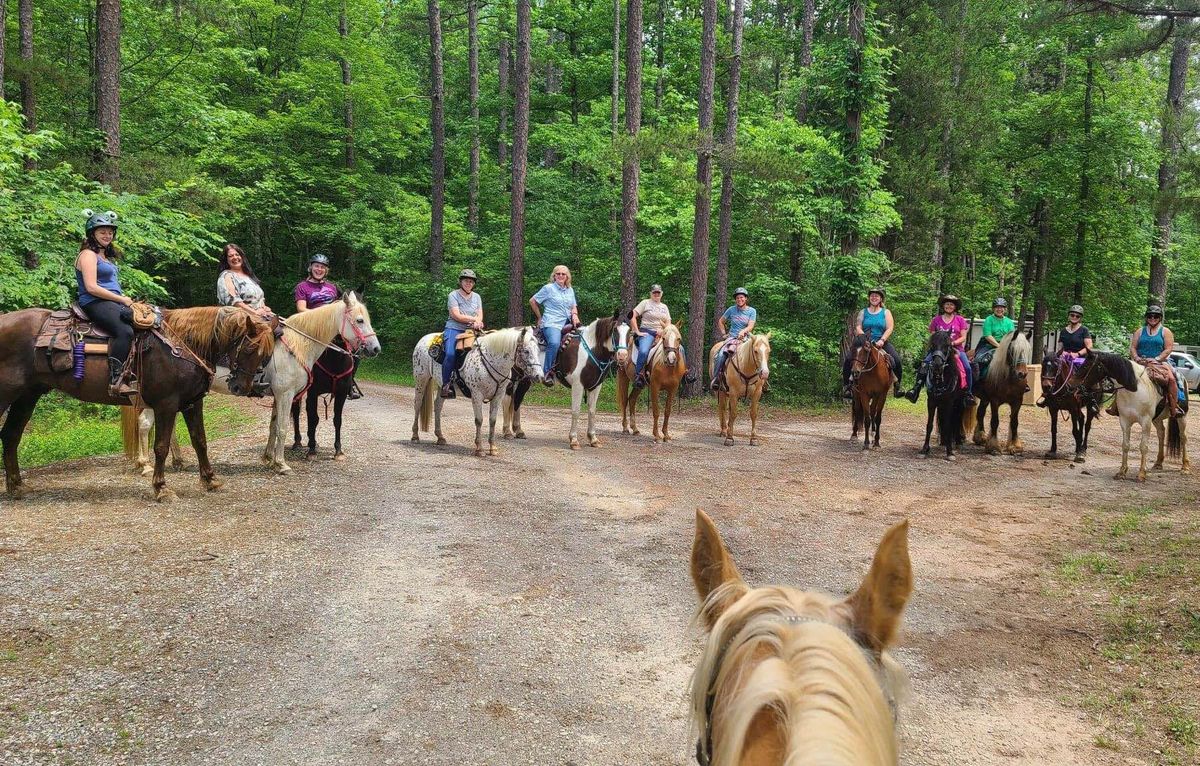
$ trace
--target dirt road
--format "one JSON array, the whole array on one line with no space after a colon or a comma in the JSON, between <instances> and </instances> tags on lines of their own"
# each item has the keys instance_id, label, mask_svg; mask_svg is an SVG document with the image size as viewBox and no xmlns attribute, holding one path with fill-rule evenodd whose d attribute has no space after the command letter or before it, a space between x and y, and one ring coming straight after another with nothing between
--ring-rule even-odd
<instances>
[{"instance_id":1,"label":"dirt road","mask_svg":"<svg viewBox=\"0 0 1200 766\"><path fill-rule=\"evenodd\" d=\"M226 489L205 495L193 471L168 476L180 498L169 506L151 503L148 483L123 472L116 457L28 471L29 498L0 505L0 755L6 764L688 764L692 753L684 694L700 641L689 623L695 604L687 569L695 508L713 514L747 579L844 592L856 586L885 527L904 516L913 520L911 549L917 583L898 657L911 673L912 689L902 708L903 760L909 764L1101 764L1142 762L1093 745L1095 725L1076 705L1076 659L1094 651L1076 606L1049 597L1058 547L1073 537L1081 509L1195 489L1195 480L1170 471L1142 486L1113 482L1115 426L1102 420L1087 467L1037 459L1049 442L1044 412L1026 416L1027 458L981 456L974 447L956 464L914 458L921 422L897 415L884 420L884 450L863 455L849 440L846 420L766 412L763 447L722 447L711 413L696 409L676 419L670 446L618 434L612 414L601 416L602 449L566 450L567 412L531 409L525 416L526 442L505 442L500 458L472 458L469 402L447 405L448 447L410 443L411 391L369 385L367 398L347 408L347 462L290 458L296 473L279 480L258 466L259 435L217 442L212 453Z\"/></svg>"}]
</instances>

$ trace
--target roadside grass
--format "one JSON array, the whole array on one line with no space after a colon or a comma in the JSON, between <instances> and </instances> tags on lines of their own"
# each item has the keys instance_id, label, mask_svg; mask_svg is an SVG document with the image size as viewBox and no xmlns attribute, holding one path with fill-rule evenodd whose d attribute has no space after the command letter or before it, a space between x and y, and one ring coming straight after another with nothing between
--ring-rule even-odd
<instances>
[{"instance_id":1,"label":"roadside grass","mask_svg":"<svg viewBox=\"0 0 1200 766\"><path fill-rule=\"evenodd\" d=\"M1097 748L1126 751L1163 766L1200 763L1200 697L1197 693L1200 666L1200 519L1194 514L1197 496L1191 495L1169 505L1164 503L1097 510L1084 517L1084 536L1079 549L1062 558L1057 575L1072 601L1091 611L1098 629L1094 641L1095 653L1079 658L1090 690L1077 701L1104 730L1093 742Z\"/></svg>"}]
</instances>

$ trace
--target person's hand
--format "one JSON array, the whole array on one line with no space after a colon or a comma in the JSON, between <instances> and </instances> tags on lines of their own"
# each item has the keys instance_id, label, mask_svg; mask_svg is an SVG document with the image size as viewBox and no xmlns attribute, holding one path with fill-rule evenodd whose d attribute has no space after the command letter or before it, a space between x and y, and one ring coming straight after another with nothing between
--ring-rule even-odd
<instances>
[{"instance_id":1,"label":"person's hand","mask_svg":"<svg viewBox=\"0 0 1200 766\"><path fill-rule=\"evenodd\" d=\"M473 324L474 329L479 330L484 330L484 322L476 320Z\"/></svg>"},{"instance_id":2,"label":"person's hand","mask_svg":"<svg viewBox=\"0 0 1200 766\"><path fill-rule=\"evenodd\" d=\"M269 307L263 306L255 310L260 317L269 318L273 313Z\"/></svg>"},{"instance_id":3,"label":"person's hand","mask_svg":"<svg viewBox=\"0 0 1200 766\"><path fill-rule=\"evenodd\" d=\"M738 333L737 337L739 340L744 338L747 334L747 330L744 329Z\"/></svg>"},{"instance_id":4,"label":"person's hand","mask_svg":"<svg viewBox=\"0 0 1200 766\"><path fill-rule=\"evenodd\" d=\"M885 343L883 340L878 340L874 342L874 344L877 348L881 349L884 347Z\"/></svg>"},{"instance_id":5,"label":"person's hand","mask_svg":"<svg viewBox=\"0 0 1200 766\"><path fill-rule=\"evenodd\" d=\"M125 306L130 306L135 302L132 298L128 296L121 296L121 303Z\"/></svg>"}]
</instances>

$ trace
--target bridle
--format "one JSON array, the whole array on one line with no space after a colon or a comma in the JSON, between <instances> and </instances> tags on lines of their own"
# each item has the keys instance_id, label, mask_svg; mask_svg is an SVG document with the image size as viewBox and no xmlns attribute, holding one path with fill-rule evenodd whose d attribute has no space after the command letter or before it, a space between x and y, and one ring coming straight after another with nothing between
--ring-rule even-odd
<instances>
[{"instance_id":1,"label":"bridle","mask_svg":"<svg viewBox=\"0 0 1200 766\"><path fill-rule=\"evenodd\" d=\"M754 373L748 376L740 369L737 363L737 351L729 356L729 365L742 379L747 391L751 384L758 380L761 375L762 365L756 366ZM753 361L757 362L759 353L753 334L744 342L751 347L751 356Z\"/></svg>"},{"instance_id":2,"label":"bridle","mask_svg":"<svg viewBox=\"0 0 1200 766\"><path fill-rule=\"evenodd\" d=\"M609 343L612 347L612 357L605 362L601 362L587 342L582 328L577 331L580 344L591 361L596 365L600 372L597 382L589 391L593 390L602 384L615 362L617 354L623 350L627 350L627 345L620 343L620 329L623 323L613 320L609 320L614 322L609 339ZM601 344L595 351L607 351L606 344Z\"/></svg>"},{"instance_id":3,"label":"bridle","mask_svg":"<svg viewBox=\"0 0 1200 766\"><path fill-rule=\"evenodd\" d=\"M883 351L879 349L871 342L868 340L856 349L851 371L851 381L857 381L863 373L868 373L877 368L883 357ZM860 361L860 355L865 352L870 363L867 367L865 362Z\"/></svg>"},{"instance_id":4,"label":"bridle","mask_svg":"<svg viewBox=\"0 0 1200 766\"><path fill-rule=\"evenodd\" d=\"M376 332L364 333L358 326L357 321L349 321L349 326L357 342L353 350L353 354L358 355L365 347L368 339L376 336ZM345 331L347 323L351 318L351 312L352 306L348 305L343 311L340 335L344 338L348 337Z\"/></svg>"},{"instance_id":5,"label":"bridle","mask_svg":"<svg viewBox=\"0 0 1200 766\"><path fill-rule=\"evenodd\" d=\"M953 390L958 381L958 374L956 370L949 376L945 375L945 370L951 364L944 349L938 348L932 351L930 357L930 366L935 382L930 388L931 395L938 396L944 396ZM937 386L938 382L942 383L942 387ZM952 348L950 353L955 353Z\"/></svg>"}]
</instances>

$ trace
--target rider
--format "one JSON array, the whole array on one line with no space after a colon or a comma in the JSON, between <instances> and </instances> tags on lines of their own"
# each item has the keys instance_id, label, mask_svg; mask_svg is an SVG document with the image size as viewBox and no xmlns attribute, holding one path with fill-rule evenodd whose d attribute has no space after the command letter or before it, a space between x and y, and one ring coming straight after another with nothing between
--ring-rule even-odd
<instances>
[{"instance_id":1,"label":"rider","mask_svg":"<svg viewBox=\"0 0 1200 766\"><path fill-rule=\"evenodd\" d=\"M1093 349L1093 339L1089 329L1082 322L1084 309L1081 305L1076 304L1071 306L1068 311L1068 322L1059 332L1060 357L1065 359L1067 363L1074 365L1082 364L1083 358ZM1045 393L1035 402L1038 407L1046 407ZM1088 406L1094 406L1094 402Z\"/></svg>"},{"instance_id":2,"label":"rider","mask_svg":"<svg viewBox=\"0 0 1200 766\"><path fill-rule=\"evenodd\" d=\"M734 304L727 309L718 320L718 335L726 340L719 351L714 361L710 389L714 391L718 390L719 378L728 354L729 345L728 341L734 339L741 340L753 332L757 319L757 310L749 305L749 295L746 287L737 287L734 292Z\"/></svg>"},{"instance_id":3,"label":"rider","mask_svg":"<svg viewBox=\"0 0 1200 766\"><path fill-rule=\"evenodd\" d=\"M1163 309L1157 305L1150 305L1145 312L1145 325L1131 336L1130 358L1154 372L1151 376L1164 384L1171 417L1175 418L1182 414L1179 404L1177 383L1173 369L1164 362L1173 350L1174 342L1173 332L1163 325ZM1107 411L1110 415L1118 415L1115 398L1112 404Z\"/></svg>"},{"instance_id":4,"label":"rider","mask_svg":"<svg viewBox=\"0 0 1200 766\"><path fill-rule=\"evenodd\" d=\"M530 300L530 305L537 320L538 327L546 344L546 350L543 367L545 385L553 386L555 381L552 370L562 342L562 331L564 326L579 327L578 308L575 293L571 285L571 274L568 267L560 264L554 267L550 282L540 288Z\"/></svg>"},{"instance_id":5,"label":"rider","mask_svg":"<svg viewBox=\"0 0 1200 766\"><path fill-rule=\"evenodd\" d=\"M314 253L308 261L308 276L296 285L294 292L297 312L315 309L333 302L341 296L341 292L337 285L327 279L330 269L330 259L322 253ZM359 399L362 395L352 373L349 399ZM354 364L356 373L358 361L356 358Z\"/></svg>"},{"instance_id":6,"label":"rider","mask_svg":"<svg viewBox=\"0 0 1200 766\"><path fill-rule=\"evenodd\" d=\"M967 405L973 405L976 401L972 393L973 377L970 364L965 351L965 345L969 331L969 325L964 317L960 316L961 299L951 294L945 294L939 301L941 312L930 321L929 330L931 334L941 331L947 332L958 355L960 378L964 385L965 392L964 397ZM920 364L916 381L912 389L907 393L906 398L915 403L918 399L921 388L925 385L929 355Z\"/></svg>"},{"instance_id":7,"label":"rider","mask_svg":"<svg viewBox=\"0 0 1200 766\"><path fill-rule=\"evenodd\" d=\"M896 396L902 396L901 383L902 366L901 359L889 340L894 330L894 321L891 312L884 305L886 295L883 287L874 287L868 293L868 305L857 314L855 335L868 335L871 342L888 354L895 379L894 384L894 392ZM851 399L850 379L853 363L852 349L848 349L842 364L843 388L843 398Z\"/></svg>"},{"instance_id":8,"label":"rider","mask_svg":"<svg viewBox=\"0 0 1200 766\"><path fill-rule=\"evenodd\" d=\"M217 298L220 305L243 307L266 319L273 317L273 311L266 305L264 292L242 248L235 243L228 243L224 246L220 259L220 272L217 282Z\"/></svg>"},{"instance_id":9,"label":"rider","mask_svg":"<svg viewBox=\"0 0 1200 766\"><path fill-rule=\"evenodd\" d=\"M77 303L94 323L109 333L109 396L122 397L136 394L138 390L132 372L124 380L122 374L133 340L134 332L128 307L133 303L132 298L123 294L118 278L118 251L114 244L117 228L117 214L110 212L93 214L86 210L89 216L85 226L85 236L75 263L77 291Z\"/></svg>"},{"instance_id":10,"label":"rider","mask_svg":"<svg viewBox=\"0 0 1200 766\"><path fill-rule=\"evenodd\" d=\"M653 284L650 290L650 298L643 300L634 308L630 324L631 329L636 337L638 353L635 365L636 373L635 388L643 388L646 383L643 373L651 349L662 329L671 322L670 310L662 300L663 288L658 284Z\"/></svg>"},{"instance_id":11,"label":"rider","mask_svg":"<svg viewBox=\"0 0 1200 766\"><path fill-rule=\"evenodd\" d=\"M443 333L444 357L442 363L442 383L441 398L452 399L456 396L451 380L451 376L455 369L456 341L460 334L469 329L479 331L484 328L484 317L481 296L473 291L477 280L475 272L470 269L463 269L459 275L459 287L447 296L448 317Z\"/></svg>"},{"instance_id":12,"label":"rider","mask_svg":"<svg viewBox=\"0 0 1200 766\"><path fill-rule=\"evenodd\" d=\"M1014 321L1007 316L1008 305L1006 299L1002 297L996 297L992 305L992 314L985 318L982 328L982 336L976 347L973 371L975 377L979 377L982 371L986 369L1001 341L1005 336L1014 331L1015 327Z\"/></svg>"}]
</instances>

